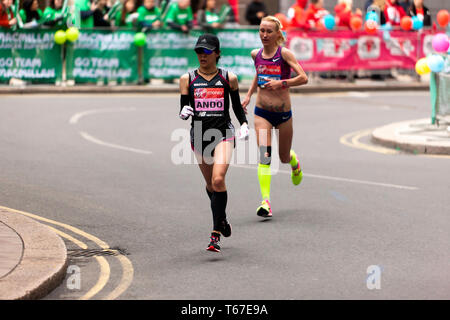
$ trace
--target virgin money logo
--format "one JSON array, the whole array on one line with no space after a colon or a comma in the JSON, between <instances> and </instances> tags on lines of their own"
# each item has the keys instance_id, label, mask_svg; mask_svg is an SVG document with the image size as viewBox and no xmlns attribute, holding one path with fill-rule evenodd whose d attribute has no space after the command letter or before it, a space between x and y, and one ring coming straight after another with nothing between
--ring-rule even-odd
<instances>
[{"instance_id":1,"label":"virgin money logo","mask_svg":"<svg viewBox=\"0 0 450 320\"><path fill-rule=\"evenodd\" d=\"M314 42L312 39L302 38L296 37L291 40L289 45L290 49L294 54L297 60L303 60L301 61L311 60L314 56Z\"/></svg>"},{"instance_id":2,"label":"virgin money logo","mask_svg":"<svg viewBox=\"0 0 450 320\"><path fill-rule=\"evenodd\" d=\"M362 59L376 59L380 57L381 51L381 47L380 38L376 37L368 36L363 36L358 39L358 56Z\"/></svg>"}]
</instances>

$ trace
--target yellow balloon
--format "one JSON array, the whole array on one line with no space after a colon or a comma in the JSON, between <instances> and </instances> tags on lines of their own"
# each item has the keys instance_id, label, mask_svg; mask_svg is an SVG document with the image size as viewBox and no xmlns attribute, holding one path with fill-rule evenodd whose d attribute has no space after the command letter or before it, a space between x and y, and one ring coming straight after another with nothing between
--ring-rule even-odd
<instances>
[{"instance_id":1,"label":"yellow balloon","mask_svg":"<svg viewBox=\"0 0 450 320\"><path fill-rule=\"evenodd\" d=\"M71 27L66 30L66 37L69 41L73 42L77 40L79 35L79 31L78 29L74 27Z\"/></svg>"},{"instance_id":2,"label":"yellow balloon","mask_svg":"<svg viewBox=\"0 0 450 320\"><path fill-rule=\"evenodd\" d=\"M428 65L427 63L427 59L426 58L422 58L418 60L415 66L415 68L416 72L420 75L423 75L431 72L431 70Z\"/></svg>"}]
</instances>

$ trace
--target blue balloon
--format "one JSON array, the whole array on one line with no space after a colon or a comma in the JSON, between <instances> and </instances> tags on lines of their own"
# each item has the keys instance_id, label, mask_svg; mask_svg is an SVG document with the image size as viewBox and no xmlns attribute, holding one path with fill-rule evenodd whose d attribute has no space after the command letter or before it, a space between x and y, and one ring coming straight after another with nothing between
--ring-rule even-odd
<instances>
[{"instance_id":1,"label":"blue balloon","mask_svg":"<svg viewBox=\"0 0 450 320\"><path fill-rule=\"evenodd\" d=\"M371 12L367 12L366 17L366 21L368 20L372 20L377 22L377 24L379 19L378 17L379 15L374 11L369 11Z\"/></svg>"},{"instance_id":2,"label":"blue balloon","mask_svg":"<svg viewBox=\"0 0 450 320\"><path fill-rule=\"evenodd\" d=\"M433 54L429 56L428 56L426 62L427 60L427 65L428 65L431 71L436 72L434 73L440 72L443 70L445 63L445 62L442 56L441 55Z\"/></svg>"},{"instance_id":3,"label":"blue balloon","mask_svg":"<svg viewBox=\"0 0 450 320\"><path fill-rule=\"evenodd\" d=\"M413 25L413 29L415 30L419 30L423 28L423 21L418 18L417 16L413 16L412 19Z\"/></svg>"},{"instance_id":4,"label":"blue balloon","mask_svg":"<svg viewBox=\"0 0 450 320\"><path fill-rule=\"evenodd\" d=\"M334 28L335 24L335 19L333 15L329 14L324 17L324 25L328 30L332 30Z\"/></svg>"},{"instance_id":5,"label":"blue balloon","mask_svg":"<svg viewBox=\"0 0 450 320\"><path fill-rule=\"evenodd\" d=\"M389 31L385 30L383 32L383 38L385 41L389 41L391 39L391 35L390 35Z\"/></svg>"}]
</instances>

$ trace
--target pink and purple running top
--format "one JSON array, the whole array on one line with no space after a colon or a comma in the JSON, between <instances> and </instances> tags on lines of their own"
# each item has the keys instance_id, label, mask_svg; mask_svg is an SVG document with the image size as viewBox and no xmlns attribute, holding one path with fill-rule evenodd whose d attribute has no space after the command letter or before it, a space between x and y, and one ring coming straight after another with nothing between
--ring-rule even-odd
<instances>
[{"instance_id":1,"label":"pink and purple running top","mask_svg":"<svg viewBox=\"0 0 450 320\"><path fill-rule=\"evenodd\" d=\"M289 79L291 74L291 70L290 66L283 58L281 52L282 48L283 47L279 46L275 54L272 58L268 59L263 58L262 55L263 48L260 49L254 61L257 75L258 82L258 86L264 87L264 84L271 80L280 80Z\"/></svg>"}]
</instances>

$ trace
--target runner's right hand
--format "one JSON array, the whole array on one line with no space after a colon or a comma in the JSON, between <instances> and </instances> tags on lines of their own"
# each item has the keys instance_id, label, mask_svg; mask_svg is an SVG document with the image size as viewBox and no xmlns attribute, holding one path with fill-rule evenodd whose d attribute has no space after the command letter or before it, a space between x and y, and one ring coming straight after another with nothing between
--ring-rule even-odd
<instances>
[{"instance_id":1,"label":"runner's right hand","mask_svg":"<svg viewBox=\"0 0 450 320\"><path fill-rule=\"evenodd\" d=\"M191 106L187 105L185 105L181 111L179 115L181 119L186 120L190 117L188 116L192 116L194 115L193 108Z\"/></svg>"}]
</instances>

